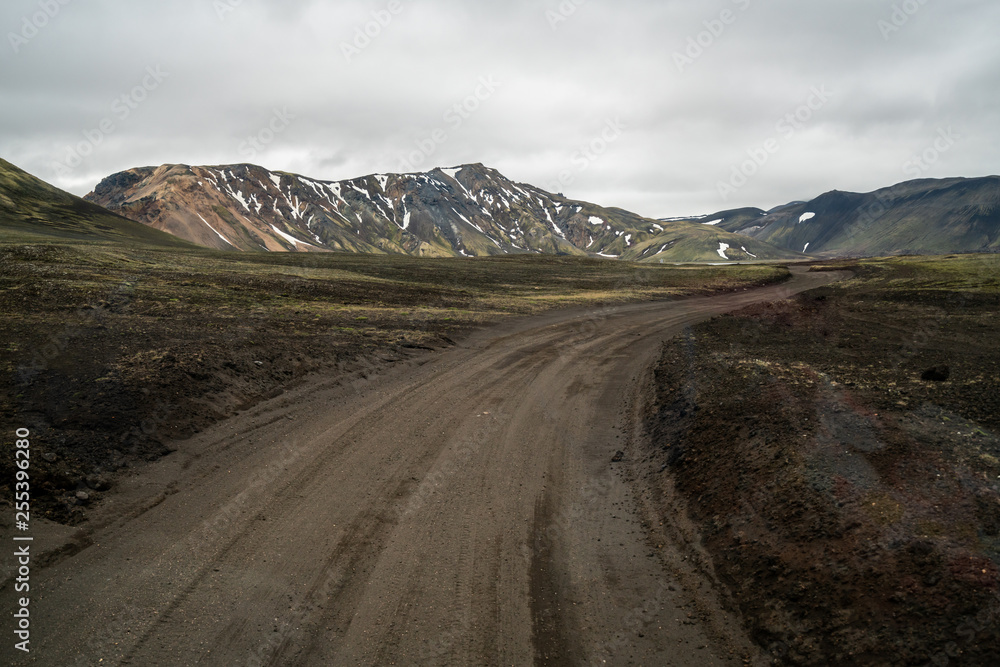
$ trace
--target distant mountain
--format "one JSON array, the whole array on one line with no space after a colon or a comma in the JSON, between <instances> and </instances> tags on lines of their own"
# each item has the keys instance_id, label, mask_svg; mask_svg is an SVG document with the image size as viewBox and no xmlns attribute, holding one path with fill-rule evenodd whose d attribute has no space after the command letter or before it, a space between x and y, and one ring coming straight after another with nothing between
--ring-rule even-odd
<instances>
[{"instance_id":1,"label":"distant mountain","mask_svg":"<svg viewBox=\"0 0 1000 667\"><path fill-rule=\"evenodd\" d=\"M824 194L809 202L795 202L757 216L727 218L719 226L725 230L766 242L782 248L824 256L878 256L900 254L942 254L968 252L1000 252L1000 176L981 178L924 179L906 182L867 194L834 191Z\"/></svg>"},{"instance_id":2,"label":"distant mountain","mask_svg":"<svg viewBox=\"0 0 1000 667\"><path fill-rule=\"evenodd\" d=\"M681 221L712 226L730 232L734 229L746 227L756 222L767 213L759 208L742 208L723 211L707 216L698 216L683 218L667 218L666 221Z\"/></svg>"},{"instance_id":3,"label":"distant mountain","mask_svg":"<svg viewBox=\"0 0 1000 667\"><path fill-rule=\"evenodd\" d=\"M39 240L56 238L82 240L105 240L173 247L192 247L188 242L114 214L103 208L59 189L31 175L7 161L0 159L0 231L5 239Z\"/></svg>"},{"instance_id":4,"label":"distant mountain","mask_svg":"<svg viewBox=\"0 0 1000 667\"><path fill-rule=\"evenodd\" d=\"M246 164L225 166L168 165L131 169L105 178L86 199L132 219L207 247L223 250L316 252L333 250L372 253L400 253L418 256L484 256L527 252L612 257L641 261L728 261L799 258L799 253L773 247L763 242L690 223L654 221L623 210L573 200L507 179L496 170L477 164L413 174L377 174L339 182L323 181Z\"/></svg>"}]
</instances>

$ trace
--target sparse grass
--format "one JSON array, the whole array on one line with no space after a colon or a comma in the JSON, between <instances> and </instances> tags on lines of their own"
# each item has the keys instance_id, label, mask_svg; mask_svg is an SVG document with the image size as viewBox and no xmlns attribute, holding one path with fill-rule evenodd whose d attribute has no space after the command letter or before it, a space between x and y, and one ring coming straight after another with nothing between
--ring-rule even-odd
<instances>
[{"instance_id":1,"label":"sparse grass","mask_svg":"<svg viewBox=\"0 0 1000 667\"><path fill-rule=\"evenodd\" d=\"M279 312L286 308L327 311L338 306L352 306L354 317L403 312L417 306L454 308L454 318L479 320L483 314L528 314L552 307L655 298L716 291L781 280L788 275L784 268L771 266L707 267L660 267L588 259L524 256L470 260L339 254L253 254L137 249L127 252L112 244L25 245L0 245L0 280L10 289L22 288L25 275L42 276L71 300L83 300L119 286L132 277L136 301L150 306L176 304L176 311L264 308L267 312Z\"/></svg>"},{"instance_id":2,"label":"sparse grass","mask_svg":"<svg viewBox=\"0 0 1000 667\"><path fill-rule=\"evenodd\" d=\"M695 326L687 339L669 342L657 371L657 403L647 427L654 437L647 477L656 486L669 466L720 577L729 588L754 638L788 664L927 664L953 641L965 664L995 664L1000 642L995 631L956 640L955 629L964 619L982 617L994 610L1000 563L1000 435L1000 255L938 256L850 261L857 277L775 303L758 304ZM947 380L924 380L924 371L943 365L950 369ZM664 522L677 508L664 506Z\"/></svg>"},{"instance_id":3,"label":"sparse grass","mask_svg":"<svg viewBox=\"0 0 1000 667\"><path fill-rule=\"evenodd\" d=\"M922 291L957 292L984 294L1000 294L1000 254L975 254L973 255L919 256L867 259L850 263L857 272L856 277L846 285L866 291L888 290L892 292L907 291Z\"/></svg>"},{"instance_id":4,"label":"sparse grass","mask_svg":"<svg viewBox=\"0 0 1000 667\"><path fill-rule=\"evenodd\" d=\"M0 232L5 242L36 243L49 243L73 240L113 240L119 243L151 245L172 248L194 248L193 244L150 227L133 222L45 183L0 158Z\"/></svg>"},{"instance_id":5,"label":"sparse grass","mask_svg":"<svg viewBox=\"0 0 1000 667\"><path fill-rule=\"evenodd\" d=\"M170 440L185 438L236 411L281 391L306 373L322 370L344 373L371 367L367 360L403 357L408 349L445 347L456 333L504 318L568 306L597 305L732 290L786 279L788 270L775 266L692 267L648 266L583 258L524 256L476 259L422 259L392 255L240 253L124 246L112 242L0 243L0 305L4 343L0 348L0 404L5 428L30 427L43 453L56 454L57 461L37 461L41 482L35 497L44 516L71 524L84 516L73 495L88 474L113 471L166 454Z\"/></svg>"}]
</instances>

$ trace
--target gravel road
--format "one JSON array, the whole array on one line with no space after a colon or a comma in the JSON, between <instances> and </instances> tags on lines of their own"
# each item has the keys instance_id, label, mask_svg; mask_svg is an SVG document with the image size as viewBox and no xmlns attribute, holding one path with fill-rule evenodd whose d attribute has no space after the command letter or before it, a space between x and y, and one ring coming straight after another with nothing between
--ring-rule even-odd
<instances>
[{"instance_id":1,"label":"gravel road","mask_svg":"<svg viewBox=\"0 0 1000 667\"><path fill-rule=\"evenodd\" d=\"M453 348L394 363L375 375L347 379L318 376L179 445L178 452L122 481L63 555L32 574L32 652L15 654L9 637L0 648L5 664L74 665L521 665L538 664L737 665L761 660L735 620L717 603L710 574L683 568L692 545L674 544L656 529L655 517L646 516L613 457L635 440L649 370L664 340L703 319L758 301L783 297L836 280L841 274L800 270L784 285L710 297L615 307L600 311L565 311L513 321L474 332ZM6 603L14 599L9 585L1 592Z\"/></svg>"}]
</instances>

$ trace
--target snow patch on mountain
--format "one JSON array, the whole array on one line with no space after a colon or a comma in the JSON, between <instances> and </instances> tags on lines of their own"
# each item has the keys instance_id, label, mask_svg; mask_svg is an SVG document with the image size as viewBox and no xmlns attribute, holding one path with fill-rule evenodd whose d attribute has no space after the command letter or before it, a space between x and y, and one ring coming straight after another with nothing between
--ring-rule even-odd
<instances>
[{"instance_id":1,"label":"snow patch on mountain","mask_svg":"<svg viewBox=\"0 0 1000 667\"><path fill-rule=\"evenodd\" d=\"M212 231L221 239L229 245L235 248L236 246L233 244L224 236L219 232L199 214L195 213L204 223Z\"/></svg>"},{"instance_id":2,"label":"snow patch on mountain","mask_svg":"<svg viewBox=\"0 0 1000 667\"><path fill-rule=\"evenodd\" d=\"M459 216L459 218L471 226L481 233L485 233L481 227L472 222L465 216L458 212L453 207L452 211Z\"/></svg>"},{"instance_id":3,"label":"snow patch on mountain","mask_svg":"<svg viewBox=\"0 0 1000 667\"><path fill-rule=\"evenodd\" d=\"M233 241L221 235L225 245L252 252L264 249L253 239L258 233L275 251L316 244L315 248L366 252L377 250L427 256L500 255L509 252L555 252L615 258L646 259L658 251L665 253L693 233L623 211L570 200L529 185L514 183L495 171L478 164L436 169L422 174L378 174L336 182L313 179L254 166L194 167L168 165L158 168L141 168L124 180L109 177L93 196L103 205L125 200L141 191L135 185L143 183L142 195L150 203L130 210L144 223L184 230L185 221L173 211L199 211L206 220L218 212L232 227ZM206 239L204 229L187 214L191 240ZM664 233L668 227L675 242L661 245L648 239ZM216 186L196 190L198 199L190 196L196 183ZM703 248L702 261L712 252L714 245ZM454 224L459 232L440 234ZM757 250L762 258L774 257ZM721 232L717 238L732 239ZM473 231L489 240L485 243Z\"/></svg>"},{"instance_id":4,"label":"snow patch on mountain","mask_svg":"<svg viewBox=\"0 0 1000 667\"><path fill-rule=\"evenodd\" d=\"M271 229L273 229L275 234L276 234L287 241L293 245L303 245L312 248L317 247L309 243L304 242L306 241L301 241L293 236L282 231L273 225L271 225Z\"/></svg>"}]
</instances>

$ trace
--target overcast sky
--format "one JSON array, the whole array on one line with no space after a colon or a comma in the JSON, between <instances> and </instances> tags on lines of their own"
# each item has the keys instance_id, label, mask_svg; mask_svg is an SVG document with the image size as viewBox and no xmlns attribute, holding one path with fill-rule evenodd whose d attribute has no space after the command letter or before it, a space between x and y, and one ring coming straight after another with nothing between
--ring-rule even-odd
<instances>
[{"instance_id":1,"label":"overcast sky","mask_svg":"<svg viewBox=\"0 0 1000 667\"><path fill-rule=\"evenodd\" d=\"M184 0L157 3L90 0L5 0L0 7L0 156L65 189L84 195L103 177L126 168L167 163L206 164L252 163L329 180L482 161L512 178L578 198L655 217L703 214L739 206L769 207L834 189L868 191L916 177L980 176L1000 173L1000 4L994 0L614 0L519 1L399 0L348 1Z\"/></svg>"}]
</instances>

